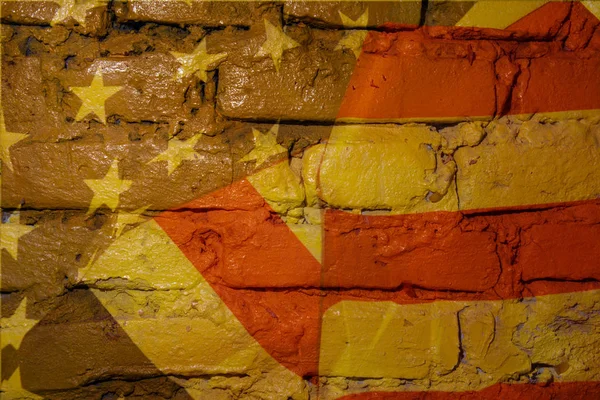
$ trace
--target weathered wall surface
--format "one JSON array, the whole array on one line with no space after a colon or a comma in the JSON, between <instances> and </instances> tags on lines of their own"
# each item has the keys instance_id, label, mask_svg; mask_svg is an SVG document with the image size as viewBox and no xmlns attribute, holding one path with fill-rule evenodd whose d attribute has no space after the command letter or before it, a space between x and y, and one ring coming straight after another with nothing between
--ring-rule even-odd
<instances>
[{"instance_id":1,"label":"weathered wall surface","mask_svg":"<svg viewBox=\"0 0 600 400\"><path fill-rule=\"evenodd\" d=\"M487 398L592 399L600 395L600 3L530 1L258 2L254 1L2 1L1 128L2 186L1 263L1 397L8 399L410 399Z\"/></svg>"}]
</instances>

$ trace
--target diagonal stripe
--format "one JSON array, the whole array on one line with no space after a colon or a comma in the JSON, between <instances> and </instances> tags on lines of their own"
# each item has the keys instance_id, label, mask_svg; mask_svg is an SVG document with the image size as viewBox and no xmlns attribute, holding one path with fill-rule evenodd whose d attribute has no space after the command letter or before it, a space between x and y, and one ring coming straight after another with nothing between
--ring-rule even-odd
<instances>
[{"instance_id":1,"label":"diagonal stripe","mask_svg":"<svg viewBox=\"0 0 600 400\"><path fill-rule=\"evenodd\" d=\"M498 1L490 1L483 0L476 3L456 24L456 26L467 27L476 27L487 28L504 29L528 14L547 3L550 0L520 0Z\"/></svg>"}]
</instances>

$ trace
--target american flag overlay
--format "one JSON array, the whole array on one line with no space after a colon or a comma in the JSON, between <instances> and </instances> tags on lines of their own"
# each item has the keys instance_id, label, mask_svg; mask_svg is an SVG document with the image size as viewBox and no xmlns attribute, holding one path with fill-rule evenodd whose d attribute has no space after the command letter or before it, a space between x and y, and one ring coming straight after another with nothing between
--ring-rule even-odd
<instances>
[{"instance_id":1,"label":"american flag overlay","mask_svg":"<svg viewBox=\"0 0 600 400\"><path fill-rule=\"evenodd\" d=\"M378 400L515 399L600 399L600 1L494 0L297 1L101 0L1 0L0 136L1 176L1 342L0 399L209 399Z\"/></svg>"}]
</instances>

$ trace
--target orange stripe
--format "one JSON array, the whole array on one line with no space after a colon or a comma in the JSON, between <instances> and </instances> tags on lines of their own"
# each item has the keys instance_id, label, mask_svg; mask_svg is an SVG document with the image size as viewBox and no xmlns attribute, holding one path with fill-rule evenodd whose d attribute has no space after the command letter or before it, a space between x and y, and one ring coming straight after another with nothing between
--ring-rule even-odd
<instances>
[{"instance_id":1,"label":"orange stripe","mask_svg":"<svg viewBox=\"0 0 600 400\"><path fill-rule=\"evenodd\" d=\"M522 400L528 399L543 400L558 400L562 399L569 400L584 400L598 398L600 397L600 382L555 382L547 384L512 384L502 383L494 385L480 391L450 392L375 392L346 395L338 400L422 400L420 399L437 400L455 399L468 400L472 399L483 400L489 399L494 400L500 399L505 400L519 399Z\"/></svg>"}]
</instances>

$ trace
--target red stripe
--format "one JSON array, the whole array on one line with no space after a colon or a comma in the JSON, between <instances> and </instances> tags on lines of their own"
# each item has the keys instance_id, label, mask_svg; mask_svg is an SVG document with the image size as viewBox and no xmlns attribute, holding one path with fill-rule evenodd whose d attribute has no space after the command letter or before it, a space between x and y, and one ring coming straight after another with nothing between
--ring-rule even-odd
<instances>
[{"instance_id":1,"label":"red stripe","mask_svg":"<svg viewBox=\"0 0 600 400\"><path fill-rule=\"evenodd\" d=\"M472 399L483 400L562 400L584 400L600 398L600 382L554 382L546 384L512 384L502 383L494 385L480 391L448 392L433 391L429 392L375 392L347 395L338 400L440 400L453 399L468 400Z\"/></svg>"},{"instance_id":2,"label":"red stripe","mask_svg":"<svg viewBox=\"0 0 600 400\"><path fill-rule=\"evenodd\" d=\"M443 300L465 301L492 300L596 289L600 288L600 242L598 238L600 218L600 200L567 204L537 211L531 207L507 210L496 216L493 212L464 214L443 212L393 216L363 216L334 211L326 213L324 265L322 267L247 181L241 181L175 211L163 213L155 219L190 260L246 328L268 352L285 366L300 375L318 374L319 325L322 313L341 300L386 301L409 304ZM571 279L579 282L563 282L555 279Z\"/></svg>"},{"instance_id":3,"label":"red stripe","mask_svg":"<svg viewBox=\"0 0 600 400\"><path fill-rule=\"evenodd\" d=\"M600 68L600 30L596 29L600 21L579 3L573 5L568 21L559 21L553 13L563 13L571 4L550 4L535 11L505 30L441 27L423 27L411 32L369 32L340 109L338 118L384 119L489 117L494 115L596 109L600 108L600 79L597 72ZM555 34L552 41L511 41L518 32L536 36L545 31ZM478 38L502 37L502 40L461 40L469 37Z\"/></svg>"}]
</instances>

